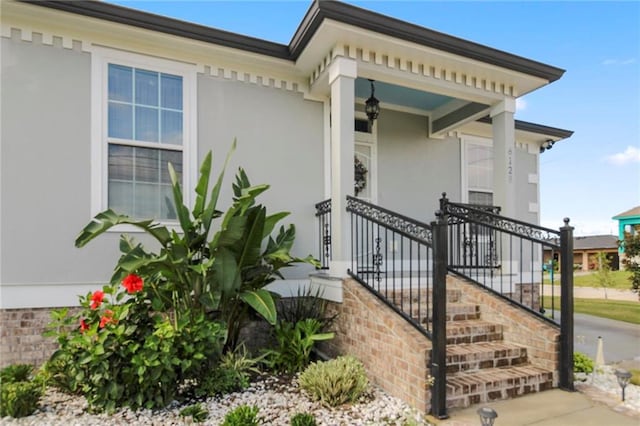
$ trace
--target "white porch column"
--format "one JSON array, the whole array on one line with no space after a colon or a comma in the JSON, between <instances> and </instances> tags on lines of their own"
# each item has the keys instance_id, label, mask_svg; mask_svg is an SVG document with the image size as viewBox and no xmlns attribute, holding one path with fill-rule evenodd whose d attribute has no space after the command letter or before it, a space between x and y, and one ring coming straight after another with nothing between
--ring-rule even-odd
<instances>
[{"instance_id":1,"label":"white porch column","mask_svg":"<svg viewBox=\"0 0 640 426\"><path fill-rule=\"evenodd\" d=\"M351 266L351 234L349 216L346 211L346 195L354 195L354 135L355 80L357 73L357 63L353 60L341 57L336 57L331 64L329 70L329 82L331 89L331 198L332 202L331 211L331 231L332 259L330 265L330 275L338 277L344 277Z\"/></svg>"},{"instance_id":2,"label":"white porch column","mask_svg":"<svg viewBox=\"0 0 640 426\"><path fill-rule=\"evenodd\" d=\"M494 159L493 179L494 191L494 205L502 207L501 214L505 216L514 218L516 215L516 184L515 180L516 172L515 149L515 124L514 120L515 104L515 99L511 98L506 98L491 109L490 115L492 119L493 145Z\"/></svg>"}]
</instances>

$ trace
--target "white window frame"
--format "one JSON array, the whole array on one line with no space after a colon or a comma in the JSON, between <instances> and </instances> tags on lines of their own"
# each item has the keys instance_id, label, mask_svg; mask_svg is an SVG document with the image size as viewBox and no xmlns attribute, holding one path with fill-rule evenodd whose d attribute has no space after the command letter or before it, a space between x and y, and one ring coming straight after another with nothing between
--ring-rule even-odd
<instances>
[{"instance_id":1,"label":"white window frame","mask_svg":"<svg viewBox=\"0 0 640 426\"><path fill-rule=\"evenodd\" d=\"M110 63L175 75L182 77L183 87L183 135L182 146L183 160L182 183L184 202L187 206L191 206L194 198L193 191L197 176L197 70L195 65L113 49L93 46L91 50L92 57L91 66L91 216L108 209L108 67ZM114 232L142 232L138 227L120 225L110 230ZM165 220L159 222L168 225L178 225L177 219L170 221ZM158 144L157 148L161 149L162 145Z\"/></svg>"},{"instance_id":2,"label":"white window frame","mask_svg":"<svg viewBox=\"0 0 640 426\"><path fill-rule=\"evenodd\" d=\"M480 189L469 187L468 176L467 151L468 145L481 145L493 147L493 143L492 139L469 135L462 135L460 139L461 141L461 150L460 154L461 166L461 203L469 203L469 191L489 192L484 189ZM490 193L494 194L494 188Z\"/></svg>"}]
</instances>

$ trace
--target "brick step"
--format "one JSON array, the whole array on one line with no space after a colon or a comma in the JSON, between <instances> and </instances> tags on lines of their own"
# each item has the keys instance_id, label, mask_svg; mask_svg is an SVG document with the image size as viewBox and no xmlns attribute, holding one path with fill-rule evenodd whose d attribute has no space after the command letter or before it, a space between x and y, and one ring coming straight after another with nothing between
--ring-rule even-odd
<instances>
[{"instance_id":1,"label":"brick step","mask_svg":"<svg viewBox=\"0 0 640 426\"><path fill-rule=\"evenodd\" d=\"M452 321L473 320L480 319L480 307L475 304L459 303L448 303L446 309L446 321ZM415 320L421 324L425 324L432 321L431 320L426 311L424 305L412 304L405 304L404 306L400 304L395 305L409 315Z\"/></svg>"},{"instance_id":2,"label":"brick step","mask_svg":"<svg viewBox=\"0 0 640 426\"><path fill-rule=\"evenodd\" d=\"M507 367L486 369L474 372L463 372L447 376L447 407L451 408L466 407L476 404L512 398L532 393L551 389L553 382L553 372L529 365L525 366Z\"/></svg>"},{"instance_id":3,"label":"brick step","mask_svg":"<svg viewBox=\"0 0 640 426\"><path fill-rule=\"evenodd\" d=\"M395 303L409 303L410 300L416 303L420 300L425 301L428 299L430 302L433 301L432 289L416 289L392 290L390 287L387 291L387 299ZM447 303L455 303L461 301L461 289L447 288L446 293ZM384 287L381 292L384 296Z\"/></svg>"},{"instance_id":4,"label":"brick step","mask_svg":"<svg viewBox=\"0 0 640 426\"><path fill-rule=\"evenodd\" d=\"M495 341L503 340L502 325L482 320L463 320L461 321L448 321L446 325L447 345L451 345Z\"/></svg>"},{"instance_id":5,"label":"brick step","mask_svg":"<svg viewBox=\"0 0 640 426\"><path fill-rule=\"evenodd\" d=\"M448 346L446 356L447 374L476 371L482 369L510 366L523 365L528 363L527 352L526 348L518 345L501 342L482 342L476 343L453 345Z\"/></svg>"}]
</instances>

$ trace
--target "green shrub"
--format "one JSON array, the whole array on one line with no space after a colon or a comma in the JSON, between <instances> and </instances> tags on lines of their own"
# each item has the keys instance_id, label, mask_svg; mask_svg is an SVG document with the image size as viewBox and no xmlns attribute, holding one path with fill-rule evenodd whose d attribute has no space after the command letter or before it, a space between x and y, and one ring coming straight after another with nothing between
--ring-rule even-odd
<instances>
[{"instance_id":1,"label":"green shrub","mask_svg":"<svg viewBox=\"0 0 640 426\"><path fill-rule=\"evenodd\" d=\"M26 381L8 382L3 381L0 392L0 417L9 416L16 418L28 416L32 414L37 409L42 393L42 388L39 383Z\"/></svg>"},{"instance_id":2,"label":"green shrub","mask_svg":"<svg viewBox=\"0 0 640 426\"><path fill-rule=\"evenodd\" d=\"M198 380L198 384L194 389L194 396L198 398L205 397L209 397L228 394L229 393L245 389L249 384L248 378L234 370L218 366Z\"/></svg>"},{"instance_id":3,"label":"green shrub","mask_svg":"<svg viewBox=\"0 0 640 426\"><path fill-rule=\"evenodd\" d=\"M201 403L195 403L197 404L190 405L182 409L179 413L180 416L185 417L192 417L193 421L197 423L204 422L207 418L209 414L208 410L202 407Z\"/></svg>"},{"instance_id":4,"label":"green shrub","mask_svg":"<svg viewBox=\"0 0 640 426\"><path fill-rule=\"evenodd\" d=\"M260 409L256 406L241 405L226 414L223 422L221 426L259 426L259 420L257 416Z\"/></svg>"},{"instance_id":5,"label":"green shrub","mask_svg":"<svg viewBox=\"0 0 640 426\"><path fill-rule=\"evenodd\" d=\"M320 330L326 331L334 321L336 316L327 317L327 312L328 300L321 298L322 292L321 288L317 288L314 292L309 286L304 292L299 288L296 297L280 299L277 308L278 314L278 318L286 322L294 324L307 319L314 319L320 322L322 326Z\"/></svg>"},{"instance_id":6,"label":"green shrub","mask_svg":"<svg viewBox=\"0 0 640 426\"><path fill-rule=\"evenodd\" d=\"M588 374L593 372L594 364L593 360L585 354L576 351L573 358L574 362L573 370L577 373L586 373Z\"/></svg>"},{"instance_id":7,"label":"green shrub","mask_svg":"<svg viewBox=\"0 0 640 426\"><path fill-rule=\"evenodd\" d=\"M629 383L630 383L636 386L640 386L640 370L636 369L631 369L629 370L632 374L632 376Z\"/></svg>"},{"instance_id":8,"label":"green shrub","mask_svg":"<svg viewBox=\"0 0 640 426\"><path fill-rule=\"evenodd\" d=\"M0 383L3 384L19 382L28 381L33 371L33 366L29 364L14 364L6 367L0 370Z\"/></svg>"},{"instance_id":9,"label":"green shrub","mask_svg":"<svg viewBox=\"0 0 640 426\"><path fill-rule=\"evenodd\" d=\"M317 424L315 418L312 414L308 413L297 413L291 417L291 426L316 426Z\"/></svg>"},{"instance_id":10,"label":"green shrub","mask_svg":"<svg viewBox=\"0 0 640 426\"><path fill-rule=\"evenodd\" d=\"M306 367L309 363L312 349L317 341L332 339L335 335L332 333L320 333L322 326L321 322L313 318L309 318L293 324L285 321L279 321L274 328L274 331L277 343L277 348L265 350L265 363L269 369L281 373L295 373L300 371Z\"/></svg>"},{"instance_id":11,"label":"green shrub","mask_svg":"<svg viewBox=\"0 0 640 426\"><path fill-rule=\"evenodd\" d=\"M299 384L312 398L326 405L333 407L346 403L354 403L364 393L368 385L368 381L364 367L361 362L354 357L350 356L342 356L332 360L325 362L312 363L299 377Z\"/></svg>"}]
</instances>

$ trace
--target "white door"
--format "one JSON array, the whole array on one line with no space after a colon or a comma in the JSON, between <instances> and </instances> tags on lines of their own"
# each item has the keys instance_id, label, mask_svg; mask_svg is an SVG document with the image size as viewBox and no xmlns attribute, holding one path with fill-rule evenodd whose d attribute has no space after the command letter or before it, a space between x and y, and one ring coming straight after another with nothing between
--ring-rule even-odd
<instances>
[{"instance_id":1,"label":"white door","mask_svg":"<svg viewBox=\"0 0 640 426\"><path fill-rule=\"evenodd\" d=\"M357 197L365 201L373 203L377 203L377 151L376 147L375 122L373 126L370 126L366 118L362 118L356 113L354 160L355 190L354 192Z\"/></svg>"}]
</instances>

